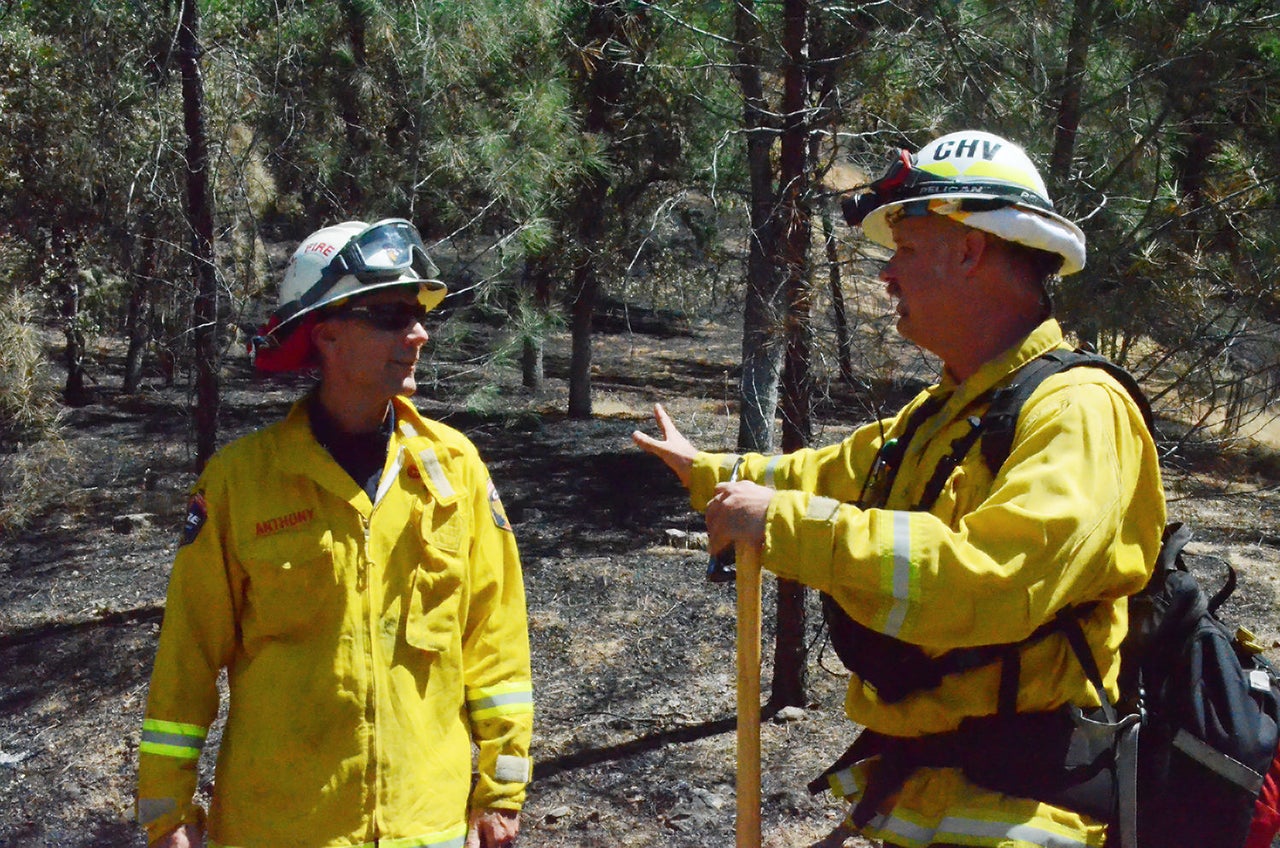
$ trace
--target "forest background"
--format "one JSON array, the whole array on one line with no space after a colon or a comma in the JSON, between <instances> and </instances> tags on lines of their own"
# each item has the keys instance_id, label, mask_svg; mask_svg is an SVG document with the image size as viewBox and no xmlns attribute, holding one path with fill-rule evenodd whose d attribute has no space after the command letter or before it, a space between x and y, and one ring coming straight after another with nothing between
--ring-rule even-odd
<instances>
[{"instance_id":1,"label":"forest background","mask_svg":"<svg viewBox=\"0 0 1280 848\"><path fill-rule=\"evenodd\" d=\"M186 485L228 433L227 388L245 385L245 344L271 308L288 249L322 223L403 215L417 223L452 289L424 366L452 408L519 421L500 371L510 367L550 427L609 417L597 394L603 328L727 326L739 355L711 391L735 419L739 448L788 450L832 436L836 405L859 421L889 411L938 369L900 344L879 309L875 268L884 253L839 222L838 197L881 173L891 152L961 128L985 129L1022 143L1040 165L1058 209L1089 233L1089 265L1056 286L1057 312L1068 332L1132 369L1160 411L1160 447L1168 469L1227 456L1251 473L1277 475L1276 402L1280 395L1280 294L1274 282L1280 243L1280 11L1275 2L963 0L648 2L641 0L10 0L0 5L0 537L20 546L61 515L79 472L69 438L78 411L110 402L143 410L185 447ZM776 591L778 631L771 708L807 703L805 593L785 584ZM31 621L0 609L0 648L31 640ZM654 360L635 359L632 383L654 382ZM181 401L149 407L137 399L162 387Z\"/></svg>"}]
</instances>

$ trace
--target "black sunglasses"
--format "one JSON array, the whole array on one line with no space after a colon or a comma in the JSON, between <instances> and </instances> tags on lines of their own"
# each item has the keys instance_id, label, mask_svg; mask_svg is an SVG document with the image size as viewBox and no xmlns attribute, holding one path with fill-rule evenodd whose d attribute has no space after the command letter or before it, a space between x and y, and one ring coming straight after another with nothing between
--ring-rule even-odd
<instances>
[{"instance_id":1,"label":"black sunglasses","mask_svg":"<svg viewBox=\"0 0 1280 848\"><path fill-rule=\"evenodd\" d=\"M401 332L409 330L419 323L425 325L428 311L425 307L417 303L392 302L390 303L354 305L338 309L327 315L333 318L353 318L375 329L387 332Z\"/></svg>"}]
</instances>

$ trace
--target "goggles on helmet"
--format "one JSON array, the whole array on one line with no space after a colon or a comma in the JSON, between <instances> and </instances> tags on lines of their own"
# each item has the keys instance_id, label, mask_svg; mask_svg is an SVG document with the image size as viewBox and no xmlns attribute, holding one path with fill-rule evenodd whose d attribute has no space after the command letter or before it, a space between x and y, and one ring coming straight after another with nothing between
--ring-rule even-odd
<instances>
[{"instance_id":1,"label":"goggles on helmet","mask_svg":"<svg viewBox=\"0 0 1280 848\"><path fill-rule=\"evenodd\" d=\"M406 276L406 283L416 280L431 280L438 276L438 269L428 255L416 229L408 220L392 218L377 222L351 238L334 256L321 272L318 280L297 299L277 309L276 314L282 323L322 302L342 277L352 276L363 285L391 282Z\"/></svg>"},{"instance_id":2,"label":"goggles on helmet","mask_svg":"<svg viewBox=\"0 0 1280 848\"><path fill-rule=\"evenodd\" d=\"M402 219L386 219L374 224L351 239L334 257L322 273L321 283L330 283L349 273L365 284L395 279L409 270L423 277L432 277L439 273L428 256L417 230L409 221Z\"/></svg>"},{"instance_id":3,"label":"goggles on helmet","mask_svg":"<svg viewBox=\"0 0 1280 848\"><path fill-rule=\"evenodd\" d=\"M845 199L842 203L842 212L849 226L860 226L865 218L876 209L890 203L903 203L905 215L924 214L930 199L946 199L946 195L983 195L956 198L960 211L973 212L988 211L1016 204L1052 211L1052 204L1034 192L1020 186L995 180L959 180L935 175L916 166L917 156L904 149L899 149L883 175L868 185L868 191ZM922 201L919 205L906 203L912 200Z\"/></svg>"}]
</instances>

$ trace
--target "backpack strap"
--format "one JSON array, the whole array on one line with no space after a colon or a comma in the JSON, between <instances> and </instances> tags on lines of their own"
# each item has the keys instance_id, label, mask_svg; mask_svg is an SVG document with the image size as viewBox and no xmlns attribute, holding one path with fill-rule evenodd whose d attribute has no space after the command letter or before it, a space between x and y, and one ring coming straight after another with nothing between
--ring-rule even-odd
<instances>
[{"instance_id":1,"label":"backpack strap","mask_svg":"<svg viewBox=\"0 0 1280 848\"><path fill-rule=\"evenodd\" d=\"M864 480L856 505L863 509L882 507L892 487L908 447L919 427L940 410L946 401L946 396L931 396L924 401L909 415L900 435L885 441L877 452L869 472Z\"/></svg>"},{"instance_id":2,"label":"backpack strap","mask_svg":"<svg viewBox=\"0 0 1280 848\"><path fill-rule=\"evenodd\" d=\"M1061 622L1061 629L1087 678L1096 691L1101 703L1104 715L1108 723L1115 724L1117 720L1116 709L1108 694L1095 658L1088 644L1080 623L1082 607L1065 608L1056 615L1055 620ZM1088 604L1087 607L1091 608L1097 604Z\"/></svg>"},{"instance_id":3,"label":"backpack strap","mask_svg":"<svg viewBox=\"0 0 1280 848\"><path fill-rule=\"evenodd\" d=\"M1139 408L1148 430L1154 433L1154 422L1149 403L1137 382L1126 370L1102 356L1076 349L1050 351L1031 361L1016 372L1011 382L993 392L988 412L983 416L983 435L981 448L984 459L993 476L997 474L1010 453L1022 407L1044 380L1063 371L1082 366L1096 367L1102 369L1125 388Z\"/></svg>"},{"instance_id":4,"label":"backpack strap","mask_svg":"<svg viewBox=\"0 0 1280 848\"><path fill-rule=\"evenodd\" d=\"M984 433L984 420L976 416L971 416L966 420L971 429L964 435L955 439L952 443L950 452L939 461L914 511L930 512L947 481L956 467L962 463L972 447Z\"/></svg>"}]
</instances>

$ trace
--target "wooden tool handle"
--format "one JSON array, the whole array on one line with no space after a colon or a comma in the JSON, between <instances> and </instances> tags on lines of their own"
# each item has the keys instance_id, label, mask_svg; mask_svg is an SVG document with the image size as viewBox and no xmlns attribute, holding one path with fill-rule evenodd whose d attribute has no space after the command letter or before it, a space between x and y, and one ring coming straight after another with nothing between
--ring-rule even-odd
<instances>
[{"instance_id":1,"label":"wooden tool handle","mask_svg":"<svg viewBox=\"0 0 1280 848\"><path fill-rule=\"evenodd\" d=\"M758 549L751 545L739 545L736 552L737 635L737 786L736 848L761 848L761 754L760 721L761 703L760 680L761 648L761 574Z\"/></svg>"}]
</instances>

